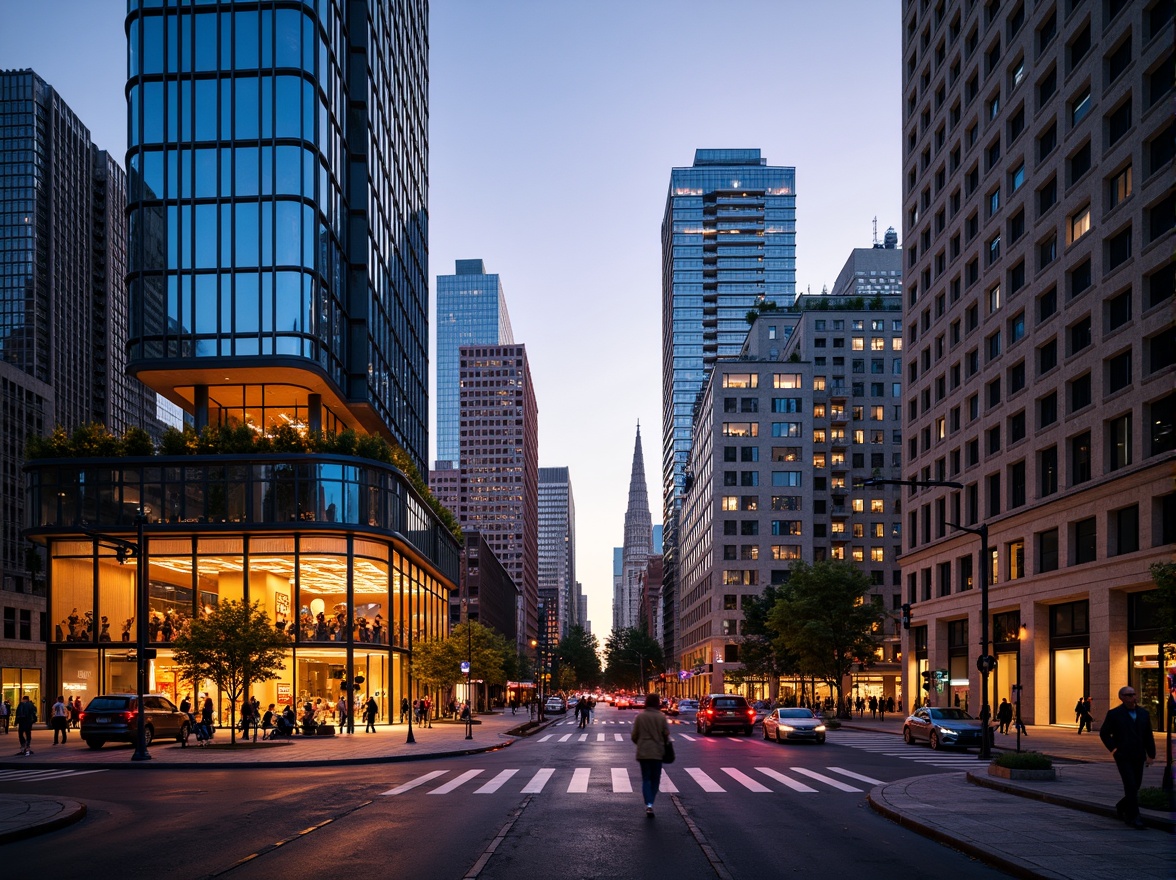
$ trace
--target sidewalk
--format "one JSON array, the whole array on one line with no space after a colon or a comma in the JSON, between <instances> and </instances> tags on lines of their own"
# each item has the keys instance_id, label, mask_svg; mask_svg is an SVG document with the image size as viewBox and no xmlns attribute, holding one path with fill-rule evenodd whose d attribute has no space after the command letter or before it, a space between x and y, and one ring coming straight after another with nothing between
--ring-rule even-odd
<instances>
[{"instance_id":1,"label":"sidewalk","mask_svg":"<svg viewBox=\"0 0 1176 880\"><path fill-rule=\"evenodd\" d=\"M1176 847L1173 843L1174 815L1142 810L1148 829L1140 831L1129 828L1115 817L1115 805L1123 793L1118 773L1096 733L1078 735L1076 727L1030 727L1021 740L1022 751L1037 750L1055 759L1056 781L1032 782L991 777L980 760L973 771L911 778L875 787L868 796L873 809L899 824L1022 878L1087 880L1093 876L1119 876L1129 871L1133 877L1161 880L1176 877ZM843 729L871 731L901 736L902 717L880 721L857 719L843 721ZM1163 739L1157 736L1157 761L1145 771L1144 787L1160 787L1163 779ZM1015 749L1016 737L997 734L994 753Z\"/></svg>"}]
</instances>

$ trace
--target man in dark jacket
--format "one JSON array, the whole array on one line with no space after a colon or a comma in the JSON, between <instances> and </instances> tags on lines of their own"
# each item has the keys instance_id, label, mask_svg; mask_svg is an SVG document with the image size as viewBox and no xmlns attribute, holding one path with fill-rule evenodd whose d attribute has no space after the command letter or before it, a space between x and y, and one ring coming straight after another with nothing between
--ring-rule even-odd
<instances>
[{"instance_id":1,"label":"man in dark jacket","mask_svg":"<svg viewBox=\"0 0 1176 880\"><path fill-rule=\"evenodd\" d=\"M1121 705L1108 712L1100 728L1100 738L1114 758L1124 789L1124 796L1116 805L1117 814L1129 825L1139 830L1145 827L1139 813L1138 792L1141 786L1145 764L1149 766L1156 756L1154 737L1147 711L1137 706L1137 695L1134 687L1126 686L1119 690Z\"/></svg>"}]
</instances>

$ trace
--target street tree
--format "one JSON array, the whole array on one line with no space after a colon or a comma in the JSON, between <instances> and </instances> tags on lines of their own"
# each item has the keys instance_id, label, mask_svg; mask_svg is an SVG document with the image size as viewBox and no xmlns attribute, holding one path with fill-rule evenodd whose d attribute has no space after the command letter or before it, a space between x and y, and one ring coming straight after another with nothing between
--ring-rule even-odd
<instances>
[{"instance_id":1,"label":"street tree","mask_svg":"<svg viewBox=\"0 0 1176 880\"><path fill-rule=\"evenodd\" d=\"M560 642L556 652L561 664L561 686L568 679L568 688L577 688L594 687L599 683L601 675L601 665L598 653L599 645L596 636L585 631L581 625L574 625Z\"/></svg>"},{"instance_id":2,"label":"street tree","mask_svg":"<svg viewBox=\"0 0 1176 880\"><path fill-rule=\"evenodd\" d=\"M747 596L743 601L744 626L740 642L739 658L742 669L738 676L747 681L766 680L769 688L769 696L774 704L779 698L779 683L782 676L799 673L801 669L798 656L779 642L769 624L769 615L781 593L777 586L769 585L759 597ZM744 683L727 674L733 684L737 686Z\"/></svg>"},{"instance_id":3,"label":"street tree","mask_svg":"<svg viewBox=\"0 0 1176 880\"><path fill-rule=\"evenodd\" d=\"M513 648L499 633L477 621L470 621L453 626L449 638L424 642L414 646L413 668L415 676L430 689L446 690L465 680L460 665L468 659L471 664L471 681L482 681L484 689L494 685L506 685L507 671L517 663Z\"/></svg>"},{"instance_id":4,"label":"street tree","mask_svg":"<svg viewBox=\"0 0 1176 880\"><path fill-rule=\"evenodd\" d=\"M802 671L821 678L836 690L839 706L843 704L844 681L856 663L869 667L875 656L877 631L881 628L883 617L881 609L870 597L871 584L868 576L854 565L840 561L822 561L810 565L802 562L793 565L789 582L781 586L775 603L768 615L768 628L776 634L775 645L777 651L795 653Z\"/></svg>"},{"instance_id":5,"label":"street tree","mask_svg":"<svg viewBox=\"0 0 1176 880\"><path fill-rule=\"evenodd\" d=\"M285 666L285 658L290 646L288 636L275 630L260 602L250 603L233 600L220 601L208 614L192 620L186 632L173 639L173 661L182 678L196 681L211 680L230 701L230 741L235 744L237 702L245 697L247 689L251 684L275 679Z\"/></svg>"},{"instance_id":6,"label":"street tree","mask_svg":"<svg viewBox=\"0 0 1176 880\"><path fill-rule=\"evenodd\" d=\"M643 629L633 627L613 631L606 640L605 653L608 680L618 687L632 686L640 690L651 675L664 667L662 646Z\"/></svg>"}]
</instances>

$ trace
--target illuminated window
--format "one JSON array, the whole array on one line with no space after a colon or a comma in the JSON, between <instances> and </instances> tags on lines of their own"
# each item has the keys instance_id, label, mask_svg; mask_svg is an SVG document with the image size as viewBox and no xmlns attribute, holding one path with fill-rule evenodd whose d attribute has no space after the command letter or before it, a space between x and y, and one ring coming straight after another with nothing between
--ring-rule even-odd
<instances>
[{"instance_id":1,"label":"illuminated window","mask_svg":"<svg viewBox=\"0 0 1176 880\"><path fill-rule=\"evenodd\" d=\"M754 422L723 422L722 429L723 436L732 437L754 437L758 436L758 423Z\"/></svg>"},{"instance_id":2,"label":"illuminated window","mask_svg":"<svg viewBox=\"0 0 1176 880\"><path fill-rule=\"evenodd\" d=\"M739 507L738 496L723 496L721 500L721 509L724 511L737 511Z\"/></svg>"},{"instance_id":3,"label":"illuminated window","mask_svg":"<svg viewBox=\"0 0 1176 880\"><path fill-rule=\"evenodd\" d=\"M772 559L775 561L799 560L801 558L800 551L800 547L796 545L772 545Z\"/></svg>"},{"instance_id":4,"label":"illuminated window","mask_svg":"<svg viewBox=\"0 0 1176 880\"><path fill-rule=\"evenodd\" d=\"M885 339L881 337L873 337L871 340L871 351L880 351L885 350Z\"/></svg>"},{"instance_id":5,"label":"illuminated window","mask_svg":"<svg viewBox=\"0 0 1176 880\"><path fill-rule=\"evenodd\" d=\"M865 433L863 429L856 429L852 431L852 442L855 444L864 444Z\"/></svg>"},{"instance_id":6,"label":"illuminated window","mask_svg":"<svg viewBox=\"0 0 1176 880\"><path fill-rule=\"evenodd\" d=\"M815 376L813 380L813 389L817 391L826 391L826 376Z\"/></svg>"},{"instance_id":7,"label":"illuminated window","mask_svg":"<svg viewBox=\"0 0 1176 880\"><path fill-rule=\"evenodd\" d=\"M802 378L800 374L784 374L778 373L773 375L773 387L776 389L798 389L802 388Z\"/></svg>"},{"instance_id":8,"label":"illuminated window","mask_svg":"<svg viewBox=\"0 0 1176 880\"><path fill-rule=\"evenodd\" d=\"M880 563L884 562L884 548L878 547L871 547L871 561L874 562Z\"/></svg>"},{"instance_id":9,"label":"illuminated window","mask_svg":"<svg viewBox=\"0 0 1176 880\"><path fill-rule=\"evenodd\" d=\"M903 341L901 337L891 337L891 344L892 350L897 351L901 351L903 348Z\"/></svg>"},{"instance_id":10,"label":"illuminated window","mask_svg":"<svg viewBox=\"0 0 1176 880\"><path fill-rule=\"evenodd\" d=\"M875 522L871 524L871 531L872 537L879 538L885 537L885 524L881 522Z\"/></svg>"},{"instance_id":11,"label":"illuminated window","mask_svg":"<svg viewBox=\"0 0 1176 880\"><path fill-rule=\"evenodd\" d=\"M814 418L825 418L826 414L826 408L825 404L814 404L813 413Z\"/></svg>"},{"instance_id":12,"label":"illuminated window","mask_svg":"<svg viewBox=\"0 0 1176 880\"><path fill-rule=\"evenodd\" d=\"M852 547L852 561L856 563L860 563L864 561L864 548L857 546Z\"/></svg>"},{"instance_id":13,"label":"illuminated window","mask_svg":"<svg viewBox=\"0 0 1176 880\"><path fill-rule=\"evenodd\" d=\"M834 560L845 560L845 549L843 545L834 545L830 551L830 557Z\"/></svg>"},{"instance_id":14,"label":"illuminated window","mask_svg":"<svg viewBox=\"0 0 1176 880\"><path fill-rule=\"evenodd\" d=\"M1070 242L1072 243L1078 240L1091 229L1090 209L1088 205L1070 217Z\"/></svg>"},{"instance_id":15,"label":"illuminated window","mask_svg":"<svg viewBox=\"0 0 1176 880\"><path fill-rule=\"evenodd\" d=\"M871 406L871 419L874 421L884 421L885 417L884 412L885 407L881 405Z\"/></svg>"},{"instance_id":16,"label":"illuminated window","mask_svg":"<svg viewBox=\"0 0 1176 880\"><path fill-rule=\"evenodd\" d=\"M822 444L826 442L826 433L825 429L814 429L813 434L813 442Z\"/></svg>"},{"instance_id":17,"label":"illuminated window","mask_svg":"<svg viewBox=\"0 0 1176 880\"><path fill-rule=\"evenodd\" d=\"M831 458L831 463L833 467L844 467L845 463L845 454L842 452L833 452Z\"/></svg>"},{"instance_id":18,"label":"illuminated window","mask_svg":"<svg viewBox=\"0 0 1176 880\"><path fill-rule=\"evenodd\" d=\"M864 351L864 337L853 337L851 343L851 349L855 351Z\"/></svg>"},{"instance_id":19,"label":"illuminated window","mask_svg":"<svg viewBox=\"0 0 1176 880\"><path fill-rule=\"evenodd\" d=\"M882 499L871 499L870 510L874 513L884 513L884 503Z\"/></svg>"},{"instance_id":20,"label":"illuminated window","mask_svg":"<svg viewBox=\"0 0 1176 880\"><path fill-rule=\"evenodd\" d=\"M816 468L822 469L826 467L826 455L822 452L816 452L813 457L813 467Z\"/></svg>"},{"instance_id":21,"label":"illuminated window","mask_svg":"<svg viewBox=\"0 0 1176 880\"><path fill-rule=\"evenodd\" d=\"M831 525L831 532L834 534L844 534L845 530L845 521L833 521Z\"/></svg>"},{"instance_id":22,"label":"illuminated window","mask_svg":"<svg viewBox=\"0 0 1176 880\"><path fill-rule=\"evenodd\" d=\"M863 499L857 498L851 500L851 509L855 512L864 512L864 503Z\"/></svg>"},{"instance_id":23,"label":"illuminated window","mask_svg":"<svg viewBox=\"0 0 1176 880\"><path fill-rule=\"evenodd\" d=\"M752 373L731 373L723 375L722 388L758 388L758 374Z\"/></svg>"}]
</instances>

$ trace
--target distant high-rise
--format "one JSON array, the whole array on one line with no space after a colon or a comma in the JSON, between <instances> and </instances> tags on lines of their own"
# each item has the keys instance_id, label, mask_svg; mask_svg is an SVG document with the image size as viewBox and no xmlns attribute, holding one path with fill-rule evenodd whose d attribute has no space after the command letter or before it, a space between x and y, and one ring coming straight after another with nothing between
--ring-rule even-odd
<instances>
[{"instance_id":1,"label":"distant high-rise","mask_svg":"<svg viewBox=\"0 0 1176 880\"><path fill-rule=\"evenodd\" d=\"M164 427L156 417L156 395L125 374L126 302L126 176L112 157L92 144L88 129L47 82L30 70L0 72L0 206L0 239L4 254L0 262L0 566L0 588L8 592L3 603L14 615L11 637L0 635L0 665L13 668L16 679L25 680L23 670L37 670L36 688L44 655L40 617L44 612L44 584L28 569L24 481L25 441L30 436L43 436L58 425L70 431L89 422L102 422L115 434L137 426L158 437Z\"/></svg>"},{"instance_id":2,"label":"distant high-rise","mask_svg":"<svg viewBox=\"0 0 1176 880\"><path fill-rule=\"evenodd\" d=\"M641 597L646 575L649 559L653 552L652 528L639 424L638 424L631 469L631 478L624 524L624 540L622 550L622 569L614 595L614 630L634 627L638 625L641 614Z\"/></svg>"},{"instance_id":3,"label":"distant high-rise","mask_svg":"<svg viewBox=\"0 0 1176 880\"><path fill-rule=\"evenodd\" d=\"M538 447L538 409L525 346L513 345L460 347L461 416L460 468L447 467L430 473L430 485L437 498L455 514L463 527L476 527L522 592L523 600L518 636L520 647L538 634L539 488Z\"/></svg>"},{"instance_id":4,"label":"distant high-rise","mask_svg":"<svg viewBox=\"0 0 1176 880\"><path fill-rule=\"evenodd\" d=\"M692 166L672 169L662 228L662 483L665 542L663 600L666 611L664 646L667 658L675 655L672 609L677 599L676 525L691 442L692 411L697 396L716 358L738 354L747 335L746 313L763 299L783 306L791 305L795 296L795 168L768 165L758 149L698 149Z\"/></svg>"},{"instance_id":5,"label":"distant high-rise","mask_svg":"<svg viewBox=\"0 0 1176 880\"><path fill-rule=\"evenodd\" d=\"M568 467L539 468L539 493L538 500L539 526L538 590L558 597L558 621L560 637L566 636L571 626L581 623L575 577L575 506Z\"/></svg>"},{"instance_id":6,"label":"distant high-rise","mask_svg":"<svg viewBox=\"0 0 1176 880\"><path fill-rule=\"evenodd\" d=\"M834 298L861 297L869 302L875 298L891 295L902 295L902 253L898 247L898 238L895 229L891 228L886 231L884 243L876 243L872 248L854 248L839 274L829 295Z\"/></svg>"},{"instance_id":7,"label":"distant high-rise","mask_svg":"<svg viewBox=\"0 0 1176 880\"><path fill-rule=\"evenodd\" d=\"M437 368L435 437L438 461L447 461L456 466L460 452L460 347L468 345L511 345L514 341L505 296L499 275L486 273L483 261L479 259L457 260L455 274L437 276L437 345L435 355Z\"/></svg>"}]
</instances>

